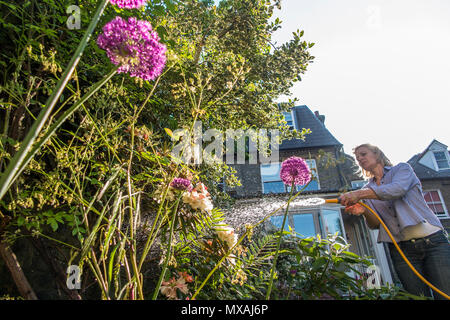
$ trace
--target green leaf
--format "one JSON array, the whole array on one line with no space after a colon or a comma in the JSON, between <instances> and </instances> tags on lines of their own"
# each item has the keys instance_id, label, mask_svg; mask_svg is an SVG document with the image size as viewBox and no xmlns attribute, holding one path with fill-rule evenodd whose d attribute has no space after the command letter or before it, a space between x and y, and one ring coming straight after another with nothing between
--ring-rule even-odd
<instances>
[{"instance_id":1,"label":"green leaf","mask_svg":"<svg viewBox=\"0 0 450 320\"><path fill-rule=\"evenodd\" d=\"M171 129L167 128L164 128L165 132L173 139L174 139L173 133Z\"/></svg>"},{"instance_id":2,"label":"green leaf","mask_svg":"<svg viewBox=\"0 0 450 320\"><path fill-rule=\"evenodd\" d=\"M326 264L328 259L325 257L320 257L316 259L312 265L312 269L315 271L322 267L322 266Z\"/></svg>"}]
</instances>

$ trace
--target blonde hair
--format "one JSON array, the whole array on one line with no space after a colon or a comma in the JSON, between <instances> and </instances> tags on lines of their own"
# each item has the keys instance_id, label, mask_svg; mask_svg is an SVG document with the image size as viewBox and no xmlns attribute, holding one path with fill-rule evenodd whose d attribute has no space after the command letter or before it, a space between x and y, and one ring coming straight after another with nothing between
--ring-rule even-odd
<instances>
[{"instance_id":1,"label":"blonde hair","mask_svg":"<svg viewBox=\"0 0 450 320\"><path fill-rule=\"evenodd\" d=\"M353 149L353 153L356 154L356 152L359 148L364 147L368 149L375 154L378 163L380 163L383 167L386 166L393 166L391 162L381 150L381 149L376 146L366 143L367 144L362 144L357 146ZM373 174L361 168L361 171L365 177L372 178Z\"/></svg>"}]
</instances>

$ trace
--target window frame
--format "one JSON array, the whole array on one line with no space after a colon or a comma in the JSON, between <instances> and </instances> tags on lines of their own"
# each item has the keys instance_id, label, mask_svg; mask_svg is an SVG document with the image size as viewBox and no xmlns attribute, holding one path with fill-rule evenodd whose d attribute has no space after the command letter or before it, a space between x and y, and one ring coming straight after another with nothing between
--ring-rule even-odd
<instances>
[{"instance_id":1,"label":"window frame","mask_svg":"<svg viewBox=\"0 0 450 320\"><path fill-rule=\"evenodd\" d=\"M289 209L287 219L287 223L285 226L285 230L289 230L289 226L294 232L298 233L295 229L294 215L298 215L307 214L312 214L313 218L314 228L316 237L318 233L322 238L327 238L328 234L326 233L325 226L326 226L325 219L325 215L324 210L330 210L335 211L338 213L341 232L340 236L346 239L345 227L342 216L341 206L329 204L324 206L302 207L297 206ZM272 218L269 220L273 227L278 229L282 227L277 227L274 223L273 223ZM285 214L281 213L273 217L281 217ZM319 229L320 233L317 232Z\"/></svg>"},{"instance_id":2,"label":"window frame","mask_svg":"<svg viewBox=\"0 0 450 320\"><path fill-rule=\"evenodd\" d=\"M442 196L440 189L425 189L427 190L423 190L423 193L424 199L428 207L429 202L431 204L441 204L444 210L444 214L438 214L436 213L430 208L433 212L438 218L443 217L449 217L449 214L445 204L445 202ZM429 192L433 192L433 191L437 192L440 202L436 202L434 201L430 202L426 201L425 197L425 193Z\"/></svg>"},{"instance_id":3,"label":"window frame","mask_svg":"<svg viewBox=\"0 0 450 320\"><path fill-rule=\"evenodd\" d=\"M433 156L433 161L435 165L435 167L437 171L444 170L449 170L450 168L450 157L447 150L434 150L433 152L432 150ZM447 161L447 167L445 168L439 168L438 161L436 157L436 153L443 153L445 158Z\"/></svg>"},{"instance_id":4,"label":"window frame","mask_svg":"<svg viewBox=\"0 0 450 320\"><path fill-rule=\"evenodd\" d=\"M296 130L297 128L294 114L292 109L289 111L283 111L282 114L285 121L288 122L286 119L286 114L288 114L289 113L291 117L292 125L291 127L288 123L290 130Z\"/></svg>"}]
</instances>

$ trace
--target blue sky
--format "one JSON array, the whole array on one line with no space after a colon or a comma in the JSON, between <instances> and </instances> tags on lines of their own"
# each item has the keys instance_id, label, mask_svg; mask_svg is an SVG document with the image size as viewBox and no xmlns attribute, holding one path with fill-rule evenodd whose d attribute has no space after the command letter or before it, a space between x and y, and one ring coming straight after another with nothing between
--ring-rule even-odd
<instances>
[{"instance_id":1,"label":"blue sky","mask_svg":"<svg viewBox=\"0 0 450 320\"><path fill-rule=\"evenodd\" d=\"M291 90L292 96L300 99L299 104L304 104L326 116L325 123L327 127L344 146L344 151L351 154L353 146L368 142L379 146L394 164L407 161L415 154L421 152L435 139L450 146L450 36L450 1L426 0L282 0L282 10L274 14L283 21L281 29L276 32L273 39L279 44L288 41L296 29L304 30L304 40L316 43L310 52L316 57L301 81Z\"/></svg>"},{"instance_id":2,"label":"blue sky","mask_svg":"<svg viewBox=\"0 0 450 320\"><path fill-rule=\"evenodd\" d=\"M299 104L307 104L312 111L318 111L326 116L325 125L344 146L344 151L351 154L353 146L368 142L379 146L394 164L407 161L415 154L421 152L435 139L450 147L450 131L448 127L450 116L450 0L282 0L282 9L275 11L274 18L278 17L283 21L282 26L274 35L273 40L279 45L291 39L293 30L304 30L304 40L316 43L310 51L316 58L300 81L293 87L291 96L300 99Z\"/></svg>"}]
</instances>

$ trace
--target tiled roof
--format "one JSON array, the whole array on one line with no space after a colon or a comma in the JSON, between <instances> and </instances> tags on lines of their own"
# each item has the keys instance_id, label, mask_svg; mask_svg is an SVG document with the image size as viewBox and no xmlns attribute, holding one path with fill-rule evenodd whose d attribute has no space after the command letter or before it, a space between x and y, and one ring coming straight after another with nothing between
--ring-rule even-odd
<instances>
[{"instance_id":1,"label":"tiled roof","mask_svg":"<svg viewBox=\"0 0 450 320\"><path fill-rule=\"evenodd\" d=\"M422 157L428 150L428 148L432 145L430 144L423 152L415 155L409 160L407 161L411 166L418 177L419 179L424 180L431 179L450 178L450 169L436 171L424 165L419 162Z\"/></svg>"},{"instance_id":2,"label":"tiled roof","mask_svg":"<svg viewBox=\"0 0 450 320\"><path fill-rule=\"evenodd\" d=\"M305 105L300 106L296 106L292 109L295 119L296 127L299 131L303 128L308 128L311 130L311 134L306 135L305 141L298 139L284 140L280 146L280 150L317 147L334 146L343 146L329 131L321 120Z\"/></svg>"}]
</instances>

